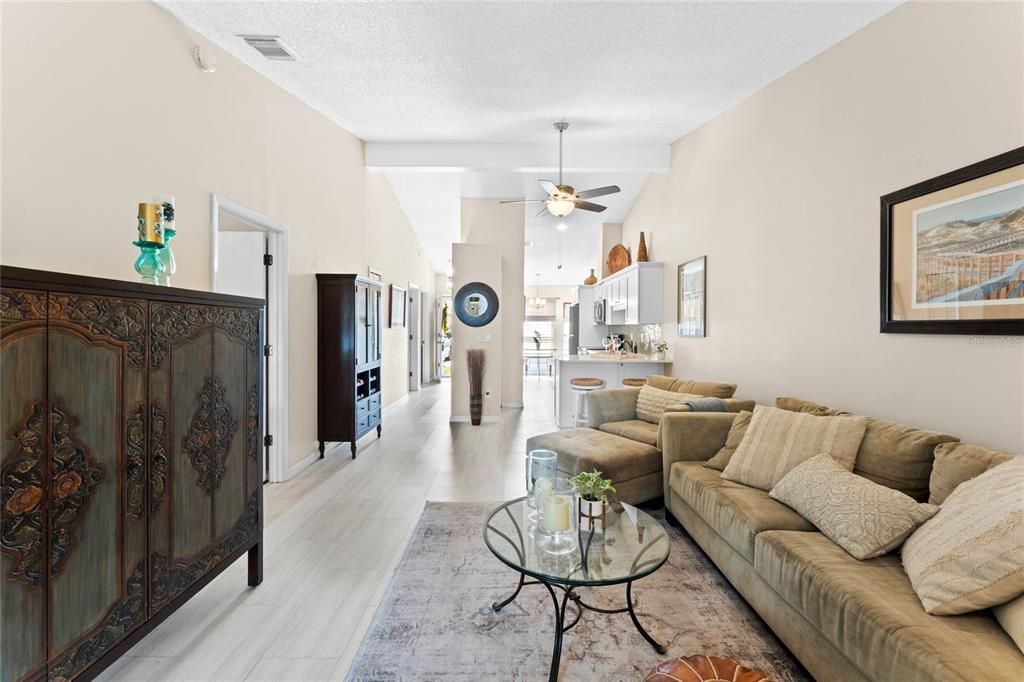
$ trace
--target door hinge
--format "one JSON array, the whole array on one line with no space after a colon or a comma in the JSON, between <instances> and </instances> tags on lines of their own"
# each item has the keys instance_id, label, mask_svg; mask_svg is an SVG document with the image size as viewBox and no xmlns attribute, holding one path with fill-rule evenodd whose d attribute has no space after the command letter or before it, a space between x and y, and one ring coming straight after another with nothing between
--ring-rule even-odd
<instances>
[{"instance_id":1,"label":"door hinge","mask_svg":"<svg viewBox=\"0 0 1024 682\"><path fill-rule=\"evenodd\" d=\"M273 445L273 439L274 441L273 435L265 435L264 440L264 446L268 447Z\"/></svg>"},{"instance_id":2,"label":"door hinge","mask_svg":"<svg viewBox=\"0 0 1024 682\"><path fill-rule=\"evenodd\" d=\"M273 264L273 255L271 254L264 254L263 261L264 265L267 266L272 266Z\"/></svg>"},{"instance_id":3,"label":"door hinge","mask_svg":"<svg viewBox=\"0 0 1024 682\"><path fill-rule=\"evenodd\" d=\"M269 357L272 356L273 352L273 346L270 344L266 344L264 347L264 353L265 357Z\"/></svg>"},{"instance_id":4,"label":"door hinge","mask_svg":"<svg viewBox=\"0 0 1024 682\"><path fill-rule=\"evenodd\" d=\"M410 378L411 377L413 376L413 372L411 370L409 373Z\"/></svg>"}]
</instances>

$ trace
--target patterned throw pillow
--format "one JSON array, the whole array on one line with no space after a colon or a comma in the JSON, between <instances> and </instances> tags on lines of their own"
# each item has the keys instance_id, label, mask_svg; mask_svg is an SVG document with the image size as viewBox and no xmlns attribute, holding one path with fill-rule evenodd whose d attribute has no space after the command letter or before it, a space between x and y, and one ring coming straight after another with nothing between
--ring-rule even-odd
<instances>
[{"instance_id":1,"label":"patterned throw pillow","mask_svg":"<svg viewBox=\"0 0 1024 682\"><path fill-rule=\"evenodd\" d=\"M755 408L747 431L722 474L722 478L768 491L774 487L787 473L803 461L822 453L828 454L846 470L852 470L867 424L867 417L821 417L758 405Z\"/></svg>"},{"instance_id":2,"label":"patterned throw pillow","mask_svg":"<svg viewBox=\"0 0 1024 682\"><path fill-rule=\"evenodd\" d=\"M636 415L638 419L657 424L667 407L676 405L685 400L700 397L695 395L659 389L649 385L644 385L640 390L637 401Z\"/></svg>"},{"instance_id":3,"label":"patterned throw pillow","mask_svg":"<svg viewBox=\"0 0 1024 682\"><path fill-rule=\"evenodd\" d=\"M704 463L705 467L722 471L727 466L748 428L752 415L751 411L741 411L734 419L731 427L728 433L726 443L717 453Z\"/></svg>"},{"instance_id":4,"label":"patterned throw pillow","mask_svg":"<svg viewBox=\"0 0 1024 682\"><path fill-rule=\"evenodd\" d=\"M926 612L935 615L957 615L1002 604L1024 593L1024 457L1016 457L1011 461L999 465L956 487L942 505L938 513L909 537L902 550L903 566Z\"/></svg>"},{"instance_id":5,"label":"patterned throw pillow","mask_svg":"<svg viewBox=\"0 0 1024 682\"><path fill-rule=\"evenodd\" d=\"M820 530L826 536L860 561L884 555L899 546L919 526L937 513L940 507L918 502L901 492L881 485L843 469L829 455L821 454L806 461L791 470L769 493L771 497L791 507Z\"/></svg>"}]
</instances>

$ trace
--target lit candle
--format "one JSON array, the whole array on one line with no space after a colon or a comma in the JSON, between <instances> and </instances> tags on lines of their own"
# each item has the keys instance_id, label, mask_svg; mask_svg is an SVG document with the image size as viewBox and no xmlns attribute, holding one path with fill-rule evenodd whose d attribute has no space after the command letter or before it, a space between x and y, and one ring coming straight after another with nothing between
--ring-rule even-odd
<instances>
[{"instance_id":1,"label":"lit candle","mask_svg":"<svg viewBox=\"0 0 1024 682\"><path fill-rule=\"evenodd\" d=\"M567 532L570 527L570 507L568 499L564 496L558 495L549 495L544 502L544 513L543 522L545 530L552 532Z\"/></svg>"}]
</instances>

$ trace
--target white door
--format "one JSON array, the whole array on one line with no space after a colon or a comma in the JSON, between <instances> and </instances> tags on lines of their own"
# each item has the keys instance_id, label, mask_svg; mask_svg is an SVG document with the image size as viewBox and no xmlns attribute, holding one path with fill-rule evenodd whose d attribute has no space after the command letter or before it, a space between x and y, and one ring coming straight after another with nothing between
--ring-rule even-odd
<instances>
[{"instance_id":1,"label":"white door","mask_svg":"<svg viewBox=\"0 0 1024 682\"><path fill-rule=\"evenodd\" d=\"M429 341L432 337L431 322L429 299L427 292L421 292L419 309L421 317L420 340L420 376L421 384L427 384L431 382L430 369L432 365L430 361L430 348Z\"/></svg>"},{"instance_id":2,"label":"white door","mask_svg":"<svg viewBox=\"0 0 1024 682\"><path fill-rule=\"evenodd\" d=\"M408 345L409 391L418 391L420 387L421 362L420 337L420 291L417 285L410 283L408 289Z\"/></svg>"},{"instance_id":3,"label":"white door","mask_svg":"<svg viewBox=\"0 0 1024 682\"><path fill-rule=\"evenodd\" d=\"M218 292L259 298L266 298L266 273L263 261L266 251L266 234L262 231L218 231L218 265L216 288Z\"/></svg>"}]
</instances>

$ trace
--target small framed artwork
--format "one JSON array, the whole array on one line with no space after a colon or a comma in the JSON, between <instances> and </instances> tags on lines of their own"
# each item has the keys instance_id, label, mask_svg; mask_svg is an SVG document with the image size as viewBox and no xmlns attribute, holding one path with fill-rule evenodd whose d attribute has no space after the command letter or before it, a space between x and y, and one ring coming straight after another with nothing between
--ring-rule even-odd
<instances>
[{"instance_id":1,"label":"small framed artwork","mask_svg":"<svg viewBox=\"0 0 1024 682\"><path fill-rule=\"evenodd\" d=\"M396 327L405 327L406 307L406 289L391 284L390 289L389 326L393 328Z\"/></svg>"},{"instance_id":2,"label":"small framed artwork","mask_svg":"<svg viewBox=\"0 0 1024 682\"><path fill-rule=\"evenodd\" d=\"M964 334L975 335L1024 335L1024 146L881 197L880 332L885 333Z\"/></svg>"},{"instance_id":3,"label":"small framed artwork","mask_svg":"<svg viewBox=\"0 0 1024 682\"><path fill-rule=\"evenodd\" d=\"M678 268L678 332L680 336L699 337L706 337L706 256L683 263Z\"/></svg>"},{"instance_id":4,"label":"small framed artwork","mask_svg":"<svg viewBox=\"0 0 1024 682\"><path fill-rule=\"evenodd\" d=\"M369 266L368 271L368 278L371 280L378 281L378 282L382 281L382 273Z\"/></svg>"}]
</instances>

